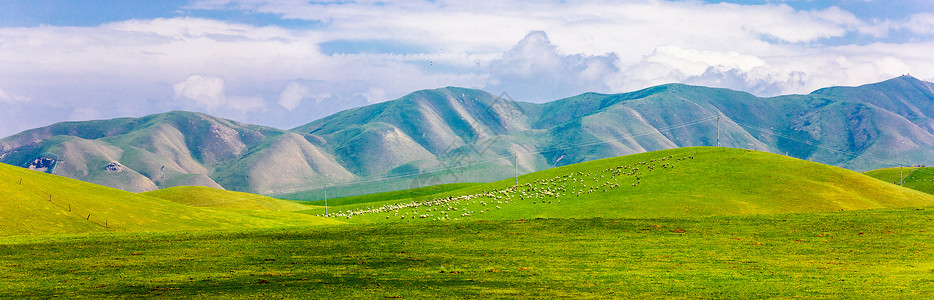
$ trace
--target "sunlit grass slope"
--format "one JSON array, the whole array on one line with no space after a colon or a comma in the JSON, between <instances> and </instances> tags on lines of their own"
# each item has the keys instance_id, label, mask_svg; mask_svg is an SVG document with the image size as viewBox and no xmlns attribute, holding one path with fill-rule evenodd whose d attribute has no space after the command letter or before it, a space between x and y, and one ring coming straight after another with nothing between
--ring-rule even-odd
<instances>
[{"instance_id":1,"label":"sunlit grass slope","mask_svg":"<svg viewBox=\"0 0 934 300\"><path fill-rule=\"evenodd\" d=\"M934 293L934 208L904 208L823 213L647 219L550 219L384 223L306 228L174 233L108 233L74 237L53 236L0 238L0 298L19 299L130 298L215 299L514 299L931 299Z\"/></svg>"},{"instance_id":2,"label":"sunlit grass slope","mask_svg":"<svg viewBox=\"0 0 934 300\"><path fill-rule=\"evenodd\" d=\"M194 207L157 198L128 192L49 174L34 171L5 164L0 164L0 209L0 235L68 233L81 233L99 231L164 231L210 229L227 229L282 226L288 222L266 217ZM320 223L335 223L335 221L316 217L312 223L310 218L303 224Z\"/></svg>"},{"instance_id":3,"label":"sunlit grass slope","mask_svg":"<svg viewBox=\"0 0 934 300\"><path fill-rule=\"evenodd\" d=\"M353 196L329 199L328 204L332 206L341 206L360 203L383 202L403 199L404 200L410 200L413 198L430 197L444 193L464 189L471 186L482 184L483 183L452 183L448 184L442 184L404 190L387 192L365 195ZM312 205L325 205L325 200L318 200L314 201L306 201L305 204Z\"/></svg>"},{"instance_id":4,"label":"sunlit grass slope","mask_svg":"<svg viewBox=\"0 0 934 300\"><path fill-rule=\"evenodd\" d=\"M895 184L901 184L905 187L931 194L934 194L934 168L928 167L919 167L897 168L887 168L865 172L866 175L888 182Z\"/></svg>"},{"instance_id":5,"label":"sunlit grass slope","mask_svg":"<svg viewBox=\"0 0 934 300\"><path fill-rule=\"evenodd\" d=\"M196 186L180 186L142 193L142 194L191 206L235 210L259 210L282 211L292 211L308 209L308 206L291 201L283 200L261 195L241 192L222 190L208 187Z\"/></svg>"},{"instance_id":6,"label":"sunlit grass slope","mask_svg":"<svg viewBox=\"0 0 934 300\"><path fill-rule=\"evenodd\" d=\"M758 151L710 147L693 147L659 151L587 162L533 173L519 177L519 189L514 188L514 179L479 185L419 200L409 199L331 206L332 216L354 221L422 221L464 219L581 218L644 218L817 212L934 205L934 196L877 180L859 173L836 167ZM381 199L380 195L374 195L373 199Z\"/></svg>"}]
</instances>

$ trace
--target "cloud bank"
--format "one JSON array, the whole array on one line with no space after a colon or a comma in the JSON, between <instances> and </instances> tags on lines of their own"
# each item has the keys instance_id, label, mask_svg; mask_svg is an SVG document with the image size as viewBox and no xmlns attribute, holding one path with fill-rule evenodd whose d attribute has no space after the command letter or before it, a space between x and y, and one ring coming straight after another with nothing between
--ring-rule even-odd
<instances>
[{"instance_id":1,"label":"cloud bank","mask_svg":"<svg viewBox=\"0 0 934 300\"><path fill-rule=\"evenodd\" d=\"M926 7L908 7L901 18L861 16L835 5L804 10L785 4L746 5L695 1L549 1L523 2L499 1L337 1L206 0L179 9L183 14L152 19L133 19L87 27L42 26L0 28L0 105L6 114L0 124L0 136L68 118L134 116L176 109L195 110L249 122L289 129L346 108L394 99L414 90L453 86L484 89L495 94L507 92L517 100L541 102L588 92L625 92L671 82L706 85L747 91L762 96L807 92L830 85L857 85L879 81L907 73L934 82L934 12ZM274 15L283 23L247 24L220 18L187 17L185 11ZM302 20L307 25L290 26L289 20ZM39 109L39 116L16 112Z\"/></svg>"}]
</instances>

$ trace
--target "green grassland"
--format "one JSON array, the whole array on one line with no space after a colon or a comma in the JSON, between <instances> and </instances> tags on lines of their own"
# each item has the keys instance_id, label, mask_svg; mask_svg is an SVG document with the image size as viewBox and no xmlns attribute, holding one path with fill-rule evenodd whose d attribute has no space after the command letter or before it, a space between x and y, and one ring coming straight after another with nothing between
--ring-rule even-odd
<instances>
[{"instance_id":1,"label":"green grassland","mask_svg":"<svg viewBox=\"0 0 934 300\"><path fill-rule=\"evenodd\" d=\"M320 186L297 192L281 194L271 194L270 196L281 199L296 200L305 203L324 204L324 198L333 199L357 197L356 199L371 198L375 195L396 192L400 194L408 194L410 190L426 189L430 191L438 189L438 186L444 186L460 184L468 185L477 184L476 182L460 182L471 179L479 181L483 178L468 178L451 176L444 170L426 174L427 179L423 179L422 176L391 178L329 186L325 188ZM479 172L472 169L471 172Z\"/></svg>"},{"instance_id":2,"label":"green grassland","mask_svg":"<svg viewBox=\"0 0 934 300\"><path fill-rule=\"evenodd\" d=\"M915 167L897 168L898 167L875 170L864 173L867 175L894 184L900 184L905 187L931 194L934 194L934 168L926 167Z\"/></svg>"},{"instance_id":3,"label":"green grassland","mask_svg":"<svg viewBox=\"0 0 934 300\"><path fill-rule=\"evenodd\" d=\"M29 170L0 163L0 193L4 203L0 207L0 235L82 233L104 231L158 231L238 229L272 227L290 225L336 224L341 222L304 214L294 213L293 221L305 220L294 224L288 224L274 219L247 214L187 205L141 194L137 194L49 174Z\"/></svg>"},{"instance_id":4,"label":"green grassland","mask_svg":"<svg viewBox=\"0 0 934 300\"><path fill-rule=\"evenodd\" d=\"M1 205L4 229L38 223L29 231L6 231L0 241L0 298L316 298L854 298L932 298L934 293L934 195L892 184L891 170L882 170L875 178L852 171L768 153L738 149L699 147L658 151L553 168L507 180L477 184L455 184L329 200L327 219L320 202L298 203L261 196L199 187L177 187L138 195L14 167L0 169L0 189L18 205ZM106 228L65 211L53 201L67 201L79 207L100 211L159 224L130 226L126 222ZM56 186L52 204L41 193ZM920 183L925 172L911 172Z\"/></svg>"},{"instance_id":5,"label":"green grassland","mask_svg":"<svg viewBox=\"0 0 934 300\"><path fill-rule=\"evenodd\" d=\"M710 147L694 147L658 151L588 162L536 172L518 177L519 189L515 189L515 178L430 195L413 194L414 198L388 199L385 193L371 196L372 202L333 203L329 209L332 217L343 217L347 222L412 221L452 220L465 218L473 220L502 220L526 218L648 218L816 212L934 205L934 199L931 195L893 185L849 170L768 153L748 150ZM309 212L321 214L324 208L317 208Z\"/></svg>"},{"instance_id":6,"label":"green grassland","mask_svg":"<svg viewBox=\"0 0 934 300\"><path fill-rule=\"evenodd\" d=\"M236 210L259 210L282 211L295 211L308 209L308 206L291 201L283 200L265 196L241 192L222 190L208 187L196 186L182 186L180 187L172 187L149 192L142 193L140 194L175 202L191 206L221 209Z\"/></svg>"},{"instance_id":7,"label":"green grassland","mask_svg":"<svg viewBox=\"0 0 934 300\"><path fill-rule=\"evenodd\" d=\"M481 183L451 183L449 184L442 184L404 190L365 195L354 196L337 198L328 200L328 205L333 206L340 207L348 205L363 203L383 202L403 200L410 200L413 198L437 196L442 193L456 191L479 184ZM308 205L324 206L325 200L316 200L314 201L301 202Z\"/></svg>"},{"instance_id":8,"label":"green grassland","mask_svg":"<svg viewBox=\"0 0 934 300\"><path fill-rule=\"evenodd\" d=\"M934 291L934 208L906 208L822 213L647 219L540 219L520 220L390 223L316 227L312 229L277 229L184 233L118 234L108 233L77 237L7 238L0 243L0 298L144 297L183 298L396 298L797 298L931 298Z\"/></svg>"}]
</instances>

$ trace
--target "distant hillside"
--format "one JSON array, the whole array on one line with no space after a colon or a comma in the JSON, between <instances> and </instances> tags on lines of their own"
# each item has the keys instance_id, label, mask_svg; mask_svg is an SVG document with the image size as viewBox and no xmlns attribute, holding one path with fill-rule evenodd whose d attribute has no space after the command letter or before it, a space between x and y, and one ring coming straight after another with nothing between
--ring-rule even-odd
<instances>
[{"instance_id":1,"label":"distant hillside","mask_svg":"<svg viewBox=\"0 0 934 300\"><path fill-rule=\"evenodd\" d=\"M266 194L289 194L330 185L361 181L393 188L456 182L487 182L523 173L603 158L680 147L717 145L766 151L861 171L903 164L929 164L934 152L934 84L903 76L883 82L856 87L830 87L809 94L760 98L744 92L678 84L662 85L624 94L585 94L541 104L525 103L478 90L452 87L414 92L397 100L346 110L288 131L240 123L196 113L173 112L145 117L83 122L68 122L28 131L0 140L0 162L33 168L130 191L149 191L161 187L196 185ZM364 191L354 187L342 194Z\"/></svg>"},{"instance_id":2,"label":"distant hillside","mask_svg":"<svg viewBox=\"0 0 934 300\"><path fill-rule=\"evenodd\" d=\"M865 172L866 175L884 181L927 193L934 194L934 168L930 167L907 167L903 168L889 168L881 169Z\"/></svg>"},{"instance_id":3,"label":"distant hillside","mask_svg":"<svg viewBox=\"0 0 934 300\"><path fill-rule=\"evenodd\" d=\"M176 111L136 119L126 118L102 121L68 122L23 132L0 141L0 161L17 166L36 168L36 160L49 163L47 170L55 174L135 192L148 191L163 187L194 185L241 190L270 192L280 188L294 188L310 181L352 180L355 176L336 163L333 158L311 142L313 138L273 128L243 124L198 113Z\"/></svg>"},{"instance_id":4,"label":"distant hillside","mask_svg":"<svg viewBox=\"0 0 934 300\"><path fill-rule=\"evenodd\" d=\"M0 193L4 202L0 207L0 236L8 235L66 233L81 233L101 231L164 231L270 227L303 224L336 224L340 222L299 214L289 217L287 222L268 217L200 208L93 184L63 177L6 165L0 163ZM218 201L230 198L217 198Z\"/></svg>"},{"instance_id":5,"label":"distant hillside","mask_svg":"<svg viewBox=\"0 0 934 300\"><path fill-rule=\"evenodd\" d=\"M850 170L758 151L715 147L691 147L658 151L586 162L527 174L518 178L518 189L513 178L429 195L411 194L410 198L386 197L378 194L368 196L376 202L355 201L330 207L331 217L356 222L474 220L546 218L670 218L704 216L795 213L923 206L934 205L934 196L881 181Z\"/></svg>"},{"instance_id":6,"label":"distant hillside","mask_svg":"<svg viewBox=\"0 0 934 300\"><path fill-rule=\"evenodd\" d=\"M330 142L325 145L349 171L362 176L406 174L421 171L442 170L442 182L465 181L487 181L512 175L516 153L520 153L518 169L522 173L597 159L678 147L718 145L771 152L857 170L866 170L895 164L924 163L934 155L934 130L927 125L934 110L934 84L903 76L879 83L856 87L822 89L811 94L760 98L744 92L677 84L662 85L630 93L612 95L589 93L542 104L516 102L474 90L453 88L416 92L394 101L348 110L293 129L298 132L318 136Z\"/></svg>"},{"instance_id":7,"label":"distant hillside","mask_svg":"<svg viewBox=\"0 0 934 300\"><path fill-rule=\"evenodd\" d=\"M195 207L211 208L233 210L258 210L281 211L295 211L308 209L308 206L290 201L273 198L265 196L240 192L222 190L208 187L194 186L182 186L178 187L172 187L144 193L142 195L149 196Z\"/></svg>"}]
</instances>

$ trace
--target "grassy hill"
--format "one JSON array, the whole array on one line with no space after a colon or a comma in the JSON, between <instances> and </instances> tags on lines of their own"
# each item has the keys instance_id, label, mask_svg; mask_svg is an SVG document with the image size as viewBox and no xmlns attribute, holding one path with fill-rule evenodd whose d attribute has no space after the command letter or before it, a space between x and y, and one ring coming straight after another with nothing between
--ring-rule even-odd
<instances>
[{"instance_id":1,"label":"grassy hill","mask_svg":"<svg viewBox=\"0 0 934 300\"><path fill-rule=\"evenodd\" d=\"M897 168L888 168L875 170L863 173L869 176L884 181L896 184L901 184L905 187L924 192L930 194L934 194L934 168L928 167L907 167L901 169Z\"/></svg>"},{"instance_id":2,"label":"grassy hill","mask_svg":"<svg viewBox=\"0 0 934 300\"><path fill-rule=\"evenodd\" d=\"M211 208L233 210L258 210L281 211L294 211L308 209L308 206L294 202L265 196L241 192L222 190L208 187L196 186L180 186L142 193L144 195L171 201L195 207Z\"/></svg>"},{"instance_id":3,"label":"grassy hill","mask_svg":"<svg viewBox=\"0 0 934 300\"><path fill-rule=\"evenodd\" d=\"M680 84L667 84L621 94L588 93L544 103L525 103L473 89L453 87L417 91L394 100L342 111L290 130L251 125L198 113L176 111L142 117L83 122L66 122L26 131L0 140L0 163L46 170L59 175L136 192L173 186L198 185L308 200L326 186L334 187L343 197L406 188L419 181L415 176L431 172L442 183L494 181L512 176L517 166L521 174L597 159L680 147L720 145L771 152L861 171L884 167L883 161L905 161L923 165L934 156L934 85L906 75L885 81L856 87L828 87L807 95L787 95L765 98L738 91ZM393 179L361 190L358 184ZM518 164L512 160L516 153L522 154Z\"/></svg>"},{"instance_id":4,"label":"grassy hill","mask_svg":"<svg viewBox=\"0 0 934 300\"><path fill-rule=\"evenodd\" d=\"M666 150L593 161L550 169L520 176L518 190L513 179L471 186L426 197L389 200L382 195L373 195L374 202L357 202L330 207L331 215L357 222L396 221L422 221L464 219L474 220L546 218L656 218L818 212L934 205L934 196L874 179L859 173L840 168L769 153L742 149L707 147L693 147Z\"/></svg>"},{"instance_id":5,"label":"grassy hill","mask_svg":"<svg viewBox=\"0 0 934 300\"><path fill-rule=\"evenodd\" d=\"M0 193L12 196L0 209L3 231L34 224L33 232L74 232L107 231L103 226L80 219L86 213L64 211L61 200L96 211L106 211L116 218L149 218L155 222L113 228L117 231L78 235L0 236L0 271L6 284L0 285L0 298L84 298L137 297L253 299L258 298L743 298L930 298L934 293L931 277L934 266L934 208L934 196L891 184L893 170L881 170L885 181L840 168L758 151L728 148L698 147L658 151L564 166L520 176L518 189L513 179L489 183L444 185L328 201L335 214L324 220L301 213L273 211L306 208L319 214L323 208L248 194L198 187L181 187L136 194L0 164ZM342 226L288 227L282 224L320 224L339 220L357 223ZM39 187L56 187L50 205ZM216 230L178 231L168 228Z\"/></svg>"},{"instance_id":6,"label":"grassy hill","mask_svg":"<svg viewBox=\"0 0 934 300\"><path fill-rule=\"evenodd\" d=\"M341 222L300 214L292 213L301 217L282 221L267 217L195 207L144 195L132 193L68 178L25 169L0 163L0 190L4 203L0 207L0 235L81 233L103 231L154 231L209 230L259 228L291 225L336 224ZM282 205L281 207L298 208L293 205ZM199 194L211 196L206 193Z\"/></svg>"},{"instance_id":7,"label":"grassy hill","mask_svg":"<svg viewBox=\"0 0 934 300\"><path fill-rule=\"evenodd\" d=\"M483 184L481 183L453 183L449 184L441 184L403 190L362 195L336 198L332 198L328 200L328 205L333 206L343 206L362 203L384 202L396 200L410 200L414 198L419 198L432 197L447 192L461 190L473 186ZM318 200L314 201L303 201L304 204L321 206L325 204L325 200Z\"/></svg>"}]
</instances>

